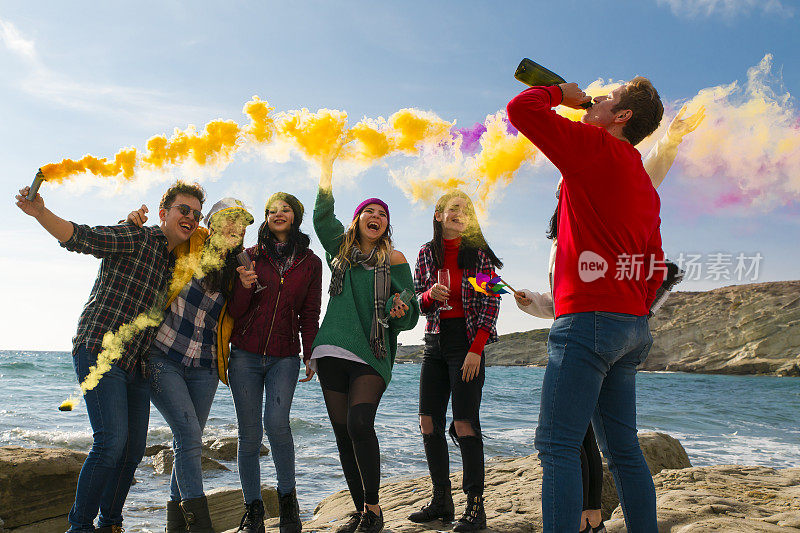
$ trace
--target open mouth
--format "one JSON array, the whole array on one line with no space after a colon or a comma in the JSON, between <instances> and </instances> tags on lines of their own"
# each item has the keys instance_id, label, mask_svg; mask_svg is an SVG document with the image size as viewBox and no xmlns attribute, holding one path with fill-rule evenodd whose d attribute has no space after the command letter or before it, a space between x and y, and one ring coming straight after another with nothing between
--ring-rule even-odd
<instances>
[{"instance_id":1,"label":"open mouth","mask_svg":"<svg viewBox=\"0 0 800 533\"><path fill-rule=\"evenodd\" d=\"M380 227L380 225L376 222L371 222L367 223L367 228L373 231L379 231Z\"/></svg>"},{"instance_id":2,"label":"open mouth","mask_svg":"<svg viewBox=\"0 0 800 533\"><path fill-rule=\"evenodd\" d=\"M182 229L189 232L193 230L193 226L192 224L187 222L184 222L179 224Z\"/></svg>"}]
</instances>

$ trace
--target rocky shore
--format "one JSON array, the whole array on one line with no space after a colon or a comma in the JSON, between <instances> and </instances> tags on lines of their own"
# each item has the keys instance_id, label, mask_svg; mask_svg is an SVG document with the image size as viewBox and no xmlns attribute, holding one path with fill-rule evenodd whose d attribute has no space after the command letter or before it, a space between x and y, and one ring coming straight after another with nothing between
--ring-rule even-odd
<instances>
[{"instance_id":1,"label":"rocky shore","mask_svg":"<svg viewBox=\"0 0 800 533\"><path fill-rule=\"evenodd\" d=\"M684 449L676 439L660 433L642 433L639 440L655 481L660 533L672 532L677 533L719 531L756 532L796 532L800 527L800 468L780 470L760 467L736 466L692 467ZM542 469L535 455L523 457L493 460L487 463L485 494L489 532L524 533L542 531L540 504ZM414 524L405 519L409 514L424 505L431 496L429 478L421 477L382 484L380 495L387 531L409 533L452 531L452 525L437 521L426 524ZM313 520L304 525L304 531L333 531L352 510L352 503L347 492L342 491L323 500L315 511ZM610 473L604 468L603 513L609 533L622 533L626 530ZM465 498L460 489L461 473L450 475L457 511L464 508Z\"/></svg>"},{"instance_id":2,"label":"rocky shore","mask_svg":"<svg viewBox=\"0 0 800 533\"><path fill-rule=\"evenodd\" d=\"M692 467L686 452L676 438L660 433L641 433L640 443L656 486L659 532L739 531L744 532L787 532L800 530L800 467L778 470L764 467L731 465L723 466ZM0 447L0 532L31 533L64 532L66 524L65 515L71 505L77 477L85 454L65 449L27 449L16 446ZM487 462L485 498L490 532L517 533L541 531L540 499L542 470L536 455L495 459ZM453 525L437 522L416 525L405 518L431 497L429 478L422 477L385 481L380 491L387 532L415 533L449 531ZM312 519L304 524L303 531L334 531L353 508L347 491L340 491L319 502ZM216 530L234 532L241 514L241 491L229 489L215 489L207 493ZM611 475L606 468L604 473L603 514L610 533L626 532ZM466 500L460 490L461 472L450 475L457 509L463 509ZM262 492L269 516L277 516L277 496L272 488ZM277 518L269 518L265 524L270 531L277 531ZM165 450L149 449L155 455Z\"/></svg>"},{"instance_id":3,"label":"rocky shore","mask_svg":"<svg viewBox=\"0 0 800 533\"><path fill-rule=\"evenodd\" d=\"M800 376L800 281L785 281L731 286L704 292L674 292L650 323L655 343L641 369L649 371L668 371L723 374L760 374L784 376ZM489 365L517 366L522 365L545 366L547 361L546 345L548 328L500 336L499 341L486 347L486 360ZM420 362L422 355L422 346L404 346L398 351L397 362Z\"/></svg>"}]
</instances>

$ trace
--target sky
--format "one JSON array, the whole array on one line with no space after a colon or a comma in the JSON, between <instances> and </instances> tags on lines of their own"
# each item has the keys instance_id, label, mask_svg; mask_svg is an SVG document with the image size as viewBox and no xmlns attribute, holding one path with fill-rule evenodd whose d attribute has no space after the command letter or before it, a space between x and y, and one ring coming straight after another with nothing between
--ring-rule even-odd
<instances>
[{"instance_id":1,"label":"sky","mask_svg":"<svg viewBox=\"0 0 800 533\"><path fill-rule=\"evenodd\" d=\"M659 91L667 109L662 129L639 147L645 152L683 103L706 104L707 121L685 141L661 189L663 242L668 256L690 259L701 268L679 290L707 290L732 284L797 279L800 218L800 117L795 96L800 92L800 4L793 0L609 0L580 2L566 0L558 3L508 2L187 2L0 2L0 181L8 205L0 233L0 291L7 299L0 312L3 328L0 349L69 350L80 312L97 273L98 259L67 252L13 201L18 189L29 184L39 166L88 154L111 158L123 147L145 150L148 138L218 119L249 123L243 107L255 94L282 113L303 108L345 110L350 127L365 117L376 120L408 107L431 113L458 128L468 128L505 109L506 103L524 88L512 75L521 58L530 57L584 87L647 75ZM47 183L40 189L48 208L64 218L89 225L112 224L145 203L154 216L162 191L177 178L198 179L208 191L208 206L221 197L236 196L250 206L260 224L266 198L278 189L296 194L307 208L303 229L312 235L312 249L322 252L310 226L319 168L299 150L249 147L221 163L201 167L192 164L138 170L130 180L82 175L56 186ZM506 264L500 274L515 287L546 291L549 246L544 232L555 205L556 169L541 157L499 181L466 186L467 192L487 191L481 223L488 242ZM337 216L346 219L361 199L380 195L390 206L395 245L413 263L421 244L431 238L432 192L422 198L408 194L408 182L428 172L445 179L462 168L422 151L383 158L369 165L341 164L333 169ZM503 300L497 329L502 333L546 327L551 323L519 312L509 296ZM406 344L422 343L422 322L399 339ZM735 270L740 255L749 272ZM255 243L255 231L249 231L244 243Z\"/></svg>"}]
</instances>

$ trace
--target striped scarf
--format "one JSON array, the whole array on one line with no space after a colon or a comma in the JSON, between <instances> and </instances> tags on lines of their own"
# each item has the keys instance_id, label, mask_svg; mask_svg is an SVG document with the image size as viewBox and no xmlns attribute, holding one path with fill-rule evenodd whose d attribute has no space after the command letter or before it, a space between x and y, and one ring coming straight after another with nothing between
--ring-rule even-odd
<instances>
[{"instance_id":1,"label":"striped scarf","mask_svg":"<svg viewBox=\"0 0 800 533\"><path fill-rule=\"evenodd\" d=\"M383 359L387 356L384 335L384 327L380 324L385 321L385 307L391 291L390 285L391 281L390 268L388 261L378 262L376 255L377 246L369 254L365 254L355 245L350 254L350 265L357 265L374 267L374 305L370 336L370 345L374 355L379 359ZM332 297L341 294L346 267L345 262L334 259L332 266L332 275L328 294Z\"/></svg>"}]
</instances>

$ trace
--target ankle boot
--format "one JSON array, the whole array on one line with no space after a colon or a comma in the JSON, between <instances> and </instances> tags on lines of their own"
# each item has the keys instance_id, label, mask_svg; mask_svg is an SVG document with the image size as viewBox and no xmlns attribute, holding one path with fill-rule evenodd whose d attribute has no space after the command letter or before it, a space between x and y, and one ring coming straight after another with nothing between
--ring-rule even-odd
<instances>
[{"instance_id":1,"label":"ankle boot","mask_svg":"<svg viewBox=\"0 0 800 533\"><path fill-rule=\"evenodd\" d=\"M205 496L201 496L203 497L180 501L180 507L183 513L187 526L186 531L190 533L214 533L209 512L208 502Z\"/></svg>"},{"instance_id":2,"label":"ankle boot","mask_svg":"<svg viewBox=\"0 0 800 533\"><path fill-rule=\"evenodd\" d=\"M380 515L375 514L374 512L366 508L365 511L362 515L361 520L357 529L357 533L381 533L384 528L384 524L382 510L381 508Z\"/></svg>"},{"instance_id":3,"label":"ankle boot","mask_svg":"<svg viewBox=\"0 0 800 533\"><path fill-rule=\"evenodd\" d=\"M168 500L166 508L166 524L165 533L186 533L186 523L185 518L181 510L179 502L175 500Z\"/></svg>"},{"instance_id":4,"label":"ankle boot","mask_svg":"<svg viewBox=\"0 0 800 533\"><path fill-rule=\"evenodd\" d=\"M246 533L264 533L265 531L264 521L265 513L263 501L259 499L245 505L245 513L242 518L237 532Z\"/></svg>"},{"instance_id":5,"label":"ankle boot","mask_svg":"<svg viewBox=\"0 0 800 533\"><path fill-rule=\"evenodd\" d=\"M434 486L432 498L430 502L420 510L409 515L408 519L413 522L418 523L428 522L433 520L440 519L444 522L452 522L454 518L454 505L452 497L450 484L443 486Z\"/></svg>"},{"instance_id":6,"label":"ankle boot","mask_svg":"<svg viewBox=\"0 0 800 533\"><path fill-rule=\"evenodd\" d=\"M471 532L486 529L486 516L484 506L484 501L482 495L471 494L467 494L467 505L463 515L459 518L458 522L453 529L454 532Z\"/></svg>"},{"instance_id":7,"label":"ankle boot","mask_svg":"<svg viewBox=\"0 0 800 533\"><path fill-rule=\"evenodd\" d=\"M283 496L279 496L279 507L280 525L279 529L280 533L300 533L302 529L299 513L299 506L296 495L296 489Z\"/></svg>"}]
</instances>

